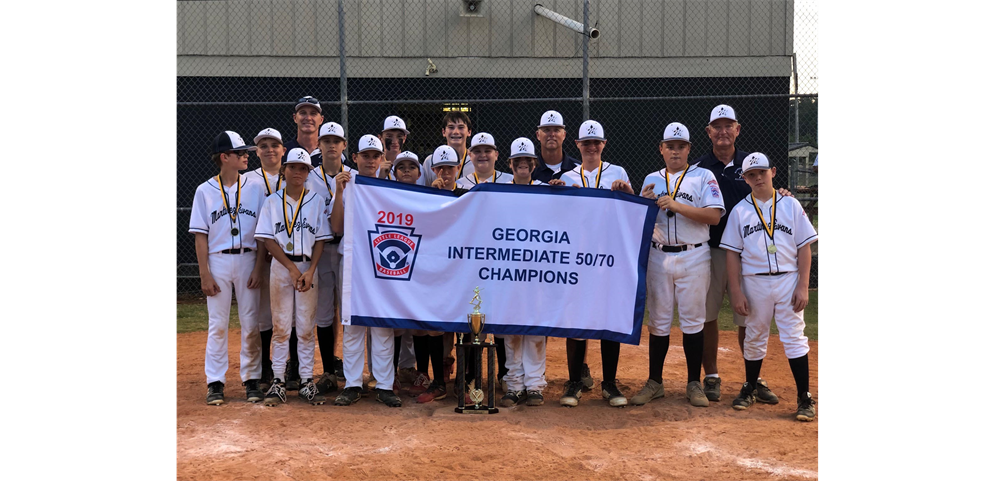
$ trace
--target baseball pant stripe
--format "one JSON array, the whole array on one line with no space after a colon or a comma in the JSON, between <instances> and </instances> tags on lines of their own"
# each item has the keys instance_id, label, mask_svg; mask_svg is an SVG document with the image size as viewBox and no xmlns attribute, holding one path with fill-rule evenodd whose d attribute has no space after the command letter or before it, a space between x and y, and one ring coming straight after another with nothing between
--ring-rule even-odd
<instances>
[{"instance_id":1,"label":"baseball pant stripe","mask_svg":"<svg viewBox=\"0 0 995 481\"><path fill-rule=\"evenodd\" d=\"M313 378L314 350L315 350L314 327L315 310L317 302L317 290L320 286L318 279L314 279L314 288L302 293L293 288L296 279L292 279L288 270L274 259L271 265L271 283L270 288L273 323L273 349L272 349L274 377L286 380L286 365L289 354L290 344L289 340L291 327L295 327L297 335L297 350L299 361L298 372L302 379ZM310 262L299 262L294 264L301 273L310 268Z\"/></svg>"},{"instance_id":2,"label":"baseball pant stripe","mask_svg":"<svg viewBox=\"0 0 995 481\"><path fill-rule=\"evenodd\" d=\"M778 276L743 276L743 289L748 302L750 312L746 319L746 334L744 342L744 358L751 361L766 358L771 321L772 317L779 330L779 335L785 350L786 358L793 359L806 355L809 351L808 339L804 334L803 312L793 312L791 298L797 283L798 273L791 273Z\"/></svg>"}]
</instances>

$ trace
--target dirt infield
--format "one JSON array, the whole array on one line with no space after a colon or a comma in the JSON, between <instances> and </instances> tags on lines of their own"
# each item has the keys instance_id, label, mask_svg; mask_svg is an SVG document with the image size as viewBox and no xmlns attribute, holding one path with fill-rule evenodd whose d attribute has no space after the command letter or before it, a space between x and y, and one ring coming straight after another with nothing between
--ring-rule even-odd
<instances>
[{"instance_id":1,"label":"dirt infield","mask_svg":"<svg viewBox=\"0 0 995 481\"><path fill-rule=\"evenodd\" d=\"M756 405L741 413L730 406L745 375L734 332L721 332L719 368L723 375L722 400L706 408L692 408L683 397L686 374L680 331L675 329L664 372L665 397L640 407L610 408L597 391L585 393L576 409L557 404L567 377L564 340L550 338L548 350L546 405L538 407L518 406L493 415L461 415L454 413L455 397L423 405L404 395L404 407L391 409L367 397L351 407L311 406L290 395L286 405L271 407L248 404L238 376L239 332L229 332L230 367L226 384L226 404L219 407L205 405L204 355L206 331L177 334L177 478L181 480L274 479L441 479L647 480L660 479L818 479L818 422L804 423L794 421L794 384L779 340L773 335L762 375L781 398L780 405ZM646 382L648 336L644 329L641 346L622 345L618 378L629 398ZM811 342L811 393L818 399L818 342ZM588 361L596 381L600 381L600 349L597 340L589 343Z\"/></svg>"}]
</instances>

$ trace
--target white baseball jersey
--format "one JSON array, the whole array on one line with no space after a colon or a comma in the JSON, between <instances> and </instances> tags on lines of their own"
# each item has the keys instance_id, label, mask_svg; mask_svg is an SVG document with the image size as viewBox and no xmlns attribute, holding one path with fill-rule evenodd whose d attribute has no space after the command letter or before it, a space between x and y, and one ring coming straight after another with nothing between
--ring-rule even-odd
<instances>
[{"instance_id":1,"label":"white baseball jersey","mask_svg":"<svg viewBox=\"0 0 995 481\"><path fill-rule=\"evenodd\" d=\"M642 185L655 184L654 192L657 196L672 195L676 202L694 207L719 209L722 215L726 214L722 195L713 173L709 170L693 165L686 170L673 174L666 173L664 169L647 175ZM691 245L707 242L709 238L709 225L691 220L678 213L669 218L664 210L658 208L657 216L652 239L656 243L666 245Z\"/></svg>"},{"instance_id":2,"label":"white baseball jersey","mask_svg":"<svg viewBox=\"0 0 995 481\"><path fill-rule=\"evenodd\" d=\"M300 207L300 213L297 212L299 202L288 196L284 199L284 189L265 199L255 236L261 239L274 239L287 255L303 255L311 258L313 243L331 239L331 229L328 212L322 198L313 191L305 191ZM293 225L290 233L286 227L289 222ZM288 249L287 244L292 242L292 249ZM286 221L284 207L286 207Z\"/></svg>"},{"instance_id":3,"label":"white baseball jersey","mask_svg":"<svg viewBox=\"0 0 995 481\"><path fill-rule=\"evenodd\" d=\"M207 234L208 238L208 254L214 254L228 249L257 248L254 235L265 198L264 190L249 183L247 175L240 174L237 182L230 187L219 186L217 175L198 186L195 193L189 225L189 232ZM237 213L234 219L230 216Z\"/></svg>"},{"instance_id":4,"label":"white baseball jersey","mask_svg":"<svg viewBox=\"0 0 995 481\"><path fill-rule=\"evenodd\" d=\"M531 180L531 182L527 184L518 184L521 185L549 185L539 180ZM512 182L508 182L514 184L515 184L514 180L512 177Z\"/></svg>"},{"instance_id":5,"label":"white baseball jersey","mask_svg":"<svg viewBox=\"0 0 995 481\"><path fill-rule=\"evenodd\" d=\"M471 175L474 171L473 163L470 159L469 154L469 149L465 149L464 154L458 162L464 166L461 169L457 164L457 169L458 171L456 176L457 180L464 176ZM432 169L434 164L432 155L424 160L422 179L425 179L425 185L430 186L437 177Z\"/></svg>"},{"instance_id":6,"label":"white baseball jersey","mask_svg":"<svg viewBox=\"0 0 995 481\"><path fill-rule=\"evenodd\" d=\"M326 172L323 165L310 171L306 184L307 189L321 196L329 213L331 212L331 205L336 189L335 180L335 176L339 173L343 171L351 173L353 178L358 174L356 170L343 164L340 165L340 169L336 172Z\"/></svg>"},{"instance_id":7,"label":"white baseball jersey","mask_svg":"<svg viewBox=\"0 0 995 481\"><path fill-rule=\"evenodd\" d=\"M761 220L754 205L752 196L747 196L735 206L730 214L720 245L724 249L740 253L742 257L742 275L754 275L760 273L793 272L797 271L797 257L798 249L817 240L817 234L800 203L796 199L775 194L768 202L761 202L759 208L763 216ZM766 229L770 225L772 218L774 237L770 238Z\"/></svg>"},{"instance_id":8,"label":"white baseball jersey","mask_svg":"<svg viewBox=\"0 0 995 481\"><path fill-rule=\"evenodd\" d=\"M456 185L461 188L470 189L479 183L484 183L491 182L501 184L512 184L513 175L499 171L495 171L493 175L486 178L478 178L475 171L469 174L456 180Z\"/></svg>"},{"instance_id":9,"label":"white baseball jersey","mask_svg":"<svg viewBox=\"0 0 995 481\"><path fill-rule=\"evenodd\" d=\"M250 184L257 185L263 189L265 196L269 196L285 187L285 182L281 177L279 173L273 175L266 173L261 167L244 174Z\"/></svg>"},{"instance_id":10,"label":"white baseball jersey","mask_svg":"<svg viewBox=\"0 0 995 481\"><path fill-rule=\"evenodd\" d=\"M603 161L594 171L583 171L583 165L578 165L573 169L562 174L561 179L569 186L576 184L579 186L585 186L585 180L582 180L581 175L586 179L586 186L590 188L611 189L612 183L616 180L622 180L629 183L629 178L625 169L620 166Z\"/></svg>"}]
</instances>

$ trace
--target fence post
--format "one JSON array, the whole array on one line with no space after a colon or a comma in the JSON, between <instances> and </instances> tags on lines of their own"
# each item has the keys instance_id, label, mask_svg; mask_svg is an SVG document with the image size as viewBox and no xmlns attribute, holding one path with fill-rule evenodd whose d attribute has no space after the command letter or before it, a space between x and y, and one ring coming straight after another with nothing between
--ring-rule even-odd
<instances>
[{"instance_id":1,"label":"fence post","mask_svg":"<svg viewBox=\"0 0 995 481\"><path fill-rule=\"evenodd\" d=\"M582 67L582 91L583 121L590 120L589 99L589 74L588 70L589 64L589 43L590 39L588 35L582 35L582 50L583 54ZM583 9L583 28L586 33L589 28L589 0L584 0Z\"/></svg>"},{"instance_id":2,"label":"fence post","mask_svg":"<svg viewBox=\"0 0 995 481\"><path fill-rule=\"evenodd\" d=\"M348 123L348 103L347 86L346 63L345 34L345 28L343 0L338 0L338 22L339 44L340 76L340 100L341 116L340 123L347 138L349 130ZM348 145L345 150L348 151Z\"/></svg>"}]
</instances>

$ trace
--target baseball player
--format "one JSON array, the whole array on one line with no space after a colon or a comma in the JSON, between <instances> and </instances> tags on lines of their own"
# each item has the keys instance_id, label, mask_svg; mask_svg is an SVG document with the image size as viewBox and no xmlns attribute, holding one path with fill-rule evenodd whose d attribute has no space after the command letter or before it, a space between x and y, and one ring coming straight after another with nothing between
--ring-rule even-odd
<instances>
[{"instance_id":1,"label":"baseball player","mask_svg":"<svg viewBox=\"0 0 995 481\"><path fill-rule=\"evenodd\" d=\"M282 188L283 180L280 174L281 160L285 152L280 132L271 128L267 128L260 131L254 139L256 147L256 155L260 159L261 167L246 174L247 183L262 188L265 196L271 195ZM262 376L260 384L260 391L267 391L274 376L270 359L270 349L272 338L272 322L269 292L269 265L271 257L263 246L259 246L259 250L264 253L265 258L260 264L261 273L260 278L259 296L260 300L257 312L257 321L259 326L261 342Z\"/></svg>"},{"instance_id":2,"label":"baseball player","mask_svg":"<svg viewBox=\"0 0 995 481\"><path fill-rule=\"evenodd\" d=\"M318 100L311 96L306 96L299 99L296 104L293 120L297 127L297 133L296 138L289 140L285 145L288 152L294 148L302 148L312 156L311 162L320 164L321 160L318 144L319 127L324 121L320 104ZM286 161L286 156L281 160Z\"/></svg>"},{"instance_id":3,"label":"baseball player","mask_svg":"<svg viewBox=\"0 0 995 481\"><path fill-rule=\"evenodd\" d=\"M336 372L341 370L342 361L334 355L336 327L340 322L341 308L341 287L340 270L341 256L337 250L342 236L332 231L332 237L327 241L323 254L318 261L317 272L319 283L315 320L318 345L324 371L316 382L317 389L323 394L338 390ZM335 191L334 187L335 177L338 173L353 170L341 163L341 157L347 143L342 126L334 122L327 122L320 127L318 142L322 158L328 160L310 172L307 182L308 190L320 196L330 213L332 199Z\"/></svg>"},{"instance_id":4,"label":"baseball player","mask_svg":"<svg viewBox=\"0 0 995 481\"><path fill-rule=\"evenodd\" d=\"M506 173L495 170L495 166L498 159L498 152L493 136L483 131L473 136L471 141L470 154L474 171L458 179L457 186L469 189L480 183L491 182L503 184L511 183L512 176Z\"/></svg>"},{"instance_id":5,"label":"baseball player","mask_svg":"<svg viewBox=\"0 0 995 481\"><path fill-rule=\"evenodd\" d=\"M298 373L303 380L298 393L300 398L314 405L324 404L325 399L313 382L314 340L314 322L317 297L315 286L321 284L315 275L326 241L331 238L328 211L321 197L304 187L312 167L309 154L303 149L295 148L288 153L286 163L280 168L286 183L284 188L267 198L261 213L256 238L261 239L272 256L270 286L271 307L274 327L273 340L273 358L274 380L264 399L264 405L273 406L286 401L285 370L292 324L296 326L300 364Z\"/></svg>"},{"instance_id":6,"label":"baseball player","mask_svg":"<svg viewBox=\"0 0 995 481\"><path fill-rule=\"evenodd\" d=\"M470 119L464 112L447 112L443 119L442 135L446 139L447 145L454 149L458 158L456 179L458 179L473 172L473 168L466 145L467 140L472 137L472 131ZM434 165L435 159L431 157L424 161L423 172L425 179L424 185L430 186L435 180Z\"/></svg>"},{"instance_id":7,"label":"baseball player","mask_svg":"<svg viewBox=\"0 0 995 481\"><path fill-rule=\"evenodd\" d=\"M257 248L253 233L256 229L258 213L265 197L263 191L247 183L247 176L239 175L239 170L247 169L249 152L256 148L247 146L239 135L231 131L224 131L214 139L212 160L220 169L219 174L198 186L193 201L189 230L194 236L202 289L207 298L209 322L205 356L205 372L208 384L207 405L219 405L224 403L224 382L228 366L228 329L233 287L238 303L238 311L241 328L240 375L246 390L247 402L257 402L263 399L258 385L262 374L259 332L257 321L262 254Z\"/></svg>"},{"instance_id":8,"label":"baseball player","mask_svg":"<svg viewBox=\"0 0 995 481\"><path fill-rule=\"evenodd\" d=\"M393 329L385 328L350 325L343 327L343 360L346 386L334 400L335 405L349 405L358 401L362 393L364 349L368 329L372 340L371 361L373 377L379 382L374 390L377 400L391 407L401 407L401 400L392 390L395 373L392 358L394 340ZM383 147L378 137L367 134L359 139L358 152L353 154L353 160L357 166L357 175L374 177L383 157ZM352 172L340 172L336 177L336 191L333 197L333 207L331 213L331 226L333 232L344 232L344 207L342 194L347 185L356 181Z\"/></svg>"},{"instance_id":9,"label":"baseball player","mask_svg":"<svg viewBox=\"0 0 995 481\"><path fill-rule=\"evenodd\" d=\"M683 334L683 345L687 362L688 382L685 395L693 406L708 407L708 401L700 382L705 316L705 297L710 279L709 275L710 253L706 247L710 225L716 225L725 211L722 197L714 176L709 170L689 165L687 161L691 143L688 130L682 123L674 122L666 126L659 150L667 167L646 176L643 185L642 196L656 200L658 208L647 270L647 295L649 343L649 378L644 387L632 399L633 404L640 405L663 396L662 371L669 345L675 298L677 303L680 327Z\"/></svg>"},{"instance_id":10,"label":"baseball player","mask_svg":"<svg viewBox=\"0 0 995 481\"><path fill-rule=\"evenodd\" d=\"M718 183L727 214L744 198L749 195L751 189L741 176L742 164L749 152L736 148L736 141L741 131L741 125L738 121L735 110L730 105L720 104L712 109L706 131L713 147L708 152L691 163L712 172ZM706 298L706 322L703 331L705 336L702 362L705 374L704 391L709 401L718 402L721 396L721 380L718 373L717 362L719 332L717 319L728 284L726 273L726 253L719 246L728 217L723 215L718 224L709 228L709 244L711 260L710 281ZM756 398L760 403L778 404L778 398L768 387L764 380L760 379L757 384ZM733 322L738 328L738 344L742 352L745 333L745 318L733 311ZM781 189L780 194L791 196L788 191Z\"/></svg>"},{"instance_id":11,"label":"baseball player","mask_svg":"<svg viewBox=\"0 0 995 481\"><path fill-rule=\"evenodd\" d=\"M578 165L580 161L564 153L562 147L566 135L564 122L561 114L553 109L543 113L536 131L536 135L540 148L538 155L537 167L532 175L533 179L548 183L553 179L558 179L562 172L570 171Z\"/></svg>"},{"instance_id":12,"label":"baseball player","mask_svg":"<svg viewBox=\"0 0 995 481\"><path fill-rule=\"evenodd\" d=\"M808 302L808 290L811 261L811 244L817 240L817 234L799 202L793 198L779 195L774 191L772 180L777 172L764 154L755 151L744 160L743 176L751 188L751 194L738 203L730 214L727 227L721 240L722 249L726 249L729 289L732 305L735 311L746 318L746 334L743 353L747 378L732 406L738 410L745 410L754 403L761 366L766 353L772 316L777 326L797 389L797 403L796 420L811 421L815 418L815 403L809 392L808 340L804 333L804 309Z\"/></svg>"},{"instance_id":13,"label":"baseball player","mask_svg":"<svg viewBox=\"0 0 995 481\"><path fill-rule=\"evenodd\" d=\"M538 406L544 404L543 390L547 385L544 373L546 369L546 337L537 335L509 335L504 337L504 346L506 353L506 364L507 372L503 378L507 386L506 393L500 401L501 406L510 407L524 401L530 406ZM524 136L512 142L509 158L514 176L512 183L524 185L545 185L542 181L532 179L533 172L536 168L537 160L533 143Z\"/></svg>"},{"instance_id":14,"label":"baseball player","mask_svg":"<svg viewBox=\"0 0 995 481\"><path fill-rule=\"evenodd\" d=\"M622 167L602 160L602 154L607 142L602 125L595 120L587 120L581 124L576 144L581 153L581 164L569 171L562 173L561 178L568 185L587 188L619 190L628 193L633 193L626 170ZM559 399L562 406L577 406L584 386L583 380L587 345L587 339L566 339L569 378L564 395ZM601 340L601 348L603 379L601 384L603 397L608 400L610 406L621 407L627 405L628 401L618 388L616 378L620 348L619 342L606 340Z\"/></svg>"}]
</instances>

